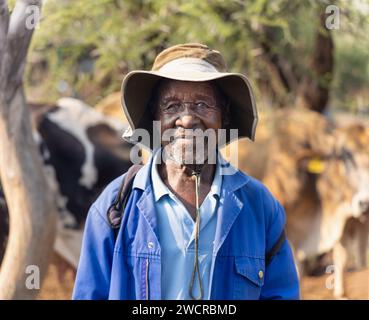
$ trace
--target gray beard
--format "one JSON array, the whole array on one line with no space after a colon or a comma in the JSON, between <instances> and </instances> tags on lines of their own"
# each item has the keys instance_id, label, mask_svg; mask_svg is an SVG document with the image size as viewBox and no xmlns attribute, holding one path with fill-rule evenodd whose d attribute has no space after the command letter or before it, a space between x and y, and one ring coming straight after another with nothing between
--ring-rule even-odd
<instances>
[{"instance_id":1,"label":"gray beard","mask_svg":"<svg viewBox=\"0 0 369 320\"><path fill-rule=\"evenodd\" d=\"M163 154L163 159L165 163L167 158L181 165L202 165L207 162L208 158L207 145L196 153L196 147L195 143L191 142L179 143L179 141L175 141L170 143L164 147Z\"/></svg>"}]
</instances>

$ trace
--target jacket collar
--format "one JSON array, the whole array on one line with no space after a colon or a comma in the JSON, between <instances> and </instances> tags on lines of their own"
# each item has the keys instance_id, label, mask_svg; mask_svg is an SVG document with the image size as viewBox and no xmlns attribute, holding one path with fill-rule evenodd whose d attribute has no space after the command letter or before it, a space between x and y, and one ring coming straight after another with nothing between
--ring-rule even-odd
<instances>
[{"instance_id":1,"label":"jacket collar","mask_svg":"<svg viewBox=\"0 0 369 320\"><path fill-rule=\"evenodd\" d=\"M246 184L251 179L247 175L243 173L234 167L226 160L219 154L218 160L219 158L221 169L221 175L223 176L222 189L226 190L228 193L232 193ZM134 180L133 185L133 189L136 188L143 190L146 190L151 183L151 169L152 163L154 159L153 155L151 155L148 162L138 171Z\"/></svg>"}]
</instances>

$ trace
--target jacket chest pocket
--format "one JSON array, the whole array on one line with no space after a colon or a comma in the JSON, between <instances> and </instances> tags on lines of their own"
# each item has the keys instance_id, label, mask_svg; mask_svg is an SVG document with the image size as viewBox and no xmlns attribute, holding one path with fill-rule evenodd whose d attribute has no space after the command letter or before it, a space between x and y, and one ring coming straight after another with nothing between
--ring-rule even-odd
<instances>
[{"instance_id":1,"label":"jacket chest pocket","mask_svg":"<svg viewBox=\"0 0 369 320\"><path fill-rule=\"evenodd\" d=\"M261 258L246 257L235 257L235 267L234 288L234 299L240 299L238 300L248 299L252 300L259 299L262 287L264 283L265 271L265 260Z\"/></svg>"}]
</instances>

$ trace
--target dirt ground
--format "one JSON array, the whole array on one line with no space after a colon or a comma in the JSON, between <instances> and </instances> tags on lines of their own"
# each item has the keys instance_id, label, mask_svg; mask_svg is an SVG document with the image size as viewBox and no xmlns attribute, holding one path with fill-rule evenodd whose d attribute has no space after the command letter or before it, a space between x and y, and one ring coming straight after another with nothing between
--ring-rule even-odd
<instances>
[{"instance_id":1,"label":"dirt ground","mask_svg":"<svg viewBox=\"0 0 369 320\"><path fill-rule=\"evenodd\" d=\"M361 300L369 300L369 268L363 270L345 273L345 286L346 294L348 299ZM322 275L324 276L312 277L307 277L303 278L301 286L302 290L302 298L305 300L321 300L334 299L333 295L333 291L326 288L326 283L330 284L330 278L333 275Z\"/></svg>"},{"instance_id":2,"label":"dirt ground","mask_svg":"<svg viewBox=\"0 0 369 320\"><path fill-rule=\"evenodd\" d=\"M70 299L72 293L75 274L61 259L56 256L54 256L41 290L38 299L62 300L66 300ZM301 287L302 299L308 300L313 299L319 300L326 299L333 299L332 290L326 289L326 284L330 284L331 274L313 277L304 277L301 283ZM348 299L352 299L369 300L369 269L352 272L346 272L345 277L345 286ZM64 277L62 280L59 276L57 264L61 270L64 270Z\"/></svg>"},{"instance_id":3,"label":"dirt ground","mask_svg":"<svg viewBox=\"0 0 369 320\"><path fill-rule=\"evenodd\" d=\"M43 283L39 294L37 299L46 300L67 300L71 299L75 277L75 273L73 269L61 259L58 255L54 254L51 261L46 277Z\"/></svg>"}]
</instances>

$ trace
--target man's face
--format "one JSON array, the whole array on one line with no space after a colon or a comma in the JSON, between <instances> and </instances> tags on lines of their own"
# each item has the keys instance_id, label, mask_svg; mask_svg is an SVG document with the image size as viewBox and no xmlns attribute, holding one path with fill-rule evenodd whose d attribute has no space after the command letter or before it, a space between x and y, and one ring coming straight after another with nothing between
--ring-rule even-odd
<instances>
[{"instance_id":1,"label":"man's face","mask_svg":"<svg viewBox=\"0 0 369 320\"><path fill-rule=\"evenodd\" d=\"M166 155L177 162L184 164L201 164L208 160L210 151L215 154L217 130L222 128L222 104L219 91L215 85L209 82L189 82L170 80L163 80L159 86L157 92L154 115L156 120L160 120L161 126L162 144ZM171 136L171 141L167 138ZM207 131L204 136L205 129ZM208 135L212 135L210 139Z\"/></svg>"}]
</instances>

